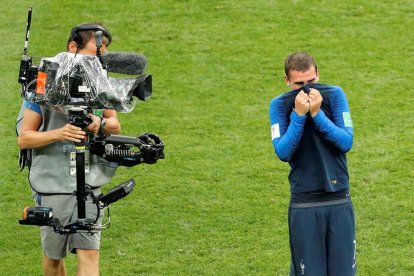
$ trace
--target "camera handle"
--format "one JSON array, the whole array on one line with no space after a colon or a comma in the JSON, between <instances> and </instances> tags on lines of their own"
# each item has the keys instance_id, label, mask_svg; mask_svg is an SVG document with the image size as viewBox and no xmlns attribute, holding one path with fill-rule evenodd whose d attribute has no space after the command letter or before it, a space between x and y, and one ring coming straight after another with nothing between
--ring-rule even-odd
<instances>
[{"instance_id":1,"label":"camera handle","mask_svg":"<svg viewBox=\"0 0 414 276\"><path fill-rule=\"evenodd\" d=\"M85 178L85 154L86 144L84 140L79 143L75 143L76 159L76 188L77 186L76 194L78 206L78 219L81 221L86 218L86 198L87 198Z\"/></svg>"},{"instance_id":2,"label":"camera handle","mask_svg":"<svg viewBox=\"0 0 414 276\"><path fill-rule=\"evenodd\" d=\"M86 220L86 202L88 194L86 190L85 173L85 162L86 142L84 138L82 141L73 143L75 144L76 164L76 193L78 209L78 221L74 225L70 226L75 228L85 230L83 226L87 226L86 229L90 226ZM87 108L81 107L72 107L68 109L69 123L81 128L87 127L91 122L90 118L86 117L88 112Z\"/></svg>"}]
</instances>

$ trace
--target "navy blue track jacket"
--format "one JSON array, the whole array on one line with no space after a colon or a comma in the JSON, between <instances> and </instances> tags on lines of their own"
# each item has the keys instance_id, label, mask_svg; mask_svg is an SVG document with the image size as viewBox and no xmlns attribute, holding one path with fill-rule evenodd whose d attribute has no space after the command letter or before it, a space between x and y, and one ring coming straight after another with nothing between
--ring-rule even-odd
<instances>
[{"instance_id":1,"label":"navy blue track jacket","mask_svg":"<svg viewBox=\"0 0 414 276\"><path fill-rule=\"evenodd\" d=\"M345 94L340 87L316 83L306 84L319 91L323 99L320 112L313 118L308 114L300 116L293 110L296 96L301 89L289 91L273 99L270 104L270 118L272 134L272 142L276 153L280 160L289 162L291 169L289 176L290 187L292 193L326 192L335 192L349 189L349 178L345 153L351 149L353 142L353 127L348 104Z\"/></svg>"}]
</instances>

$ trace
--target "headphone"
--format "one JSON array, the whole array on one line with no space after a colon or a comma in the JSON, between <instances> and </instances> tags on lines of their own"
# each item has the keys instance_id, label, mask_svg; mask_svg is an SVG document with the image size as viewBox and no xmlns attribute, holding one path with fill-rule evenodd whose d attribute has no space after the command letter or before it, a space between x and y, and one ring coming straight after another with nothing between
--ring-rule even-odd
<instances>
[{"instance_id":1,"label":"headphone","mask_svg":"<svg viewBox=\"0 0 414 276\"><path fill-rule=\"evenodd\" d=\"M80 24L72 28L69 39L69 41L75 41L78 45L79 33L81 31L91 30L98 31L102 31L103 33L108 39L109 40L107 45L108 47L112 40L112 37L110 33L106 28L101 25L97 24L86 23L84 24Z\"/></svg>"}]
</instances>

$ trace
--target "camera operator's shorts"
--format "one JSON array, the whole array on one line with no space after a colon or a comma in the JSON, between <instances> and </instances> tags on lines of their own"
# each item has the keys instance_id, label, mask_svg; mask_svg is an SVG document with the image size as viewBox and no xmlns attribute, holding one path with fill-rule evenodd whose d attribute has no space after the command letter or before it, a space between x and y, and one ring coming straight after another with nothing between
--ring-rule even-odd
<instances>
[{"instance_id":1,"label":"camera operator's shorts","mask_svg":"<svg viewBox=\"0 0 414 276\"><path fill-rule=\"evenodd\" d=\"M64 258L69 251L76 254L76 249L92 249L99 250L101 234L100 232L92 234L86 233L78 233L62 235L53 231L53 228L48 226L41 226L41 239L44 255L51 259L56 260ZM61 225L66 225L70 223L75 222L78 216L77 205L77 198L73 195L42 195L35 193L34 196L37 206L52 207L53 209L53 217L58 218ZM92 203L92 200L89 196L86 202L86 218L96 220L98 214L98 210L96 204ZM97 224L101 224L103 216L103 210L101 210L97 223ZM100 194L100 190L98 189L93 191L96 196Z\"/></svg>"}]
</instances>

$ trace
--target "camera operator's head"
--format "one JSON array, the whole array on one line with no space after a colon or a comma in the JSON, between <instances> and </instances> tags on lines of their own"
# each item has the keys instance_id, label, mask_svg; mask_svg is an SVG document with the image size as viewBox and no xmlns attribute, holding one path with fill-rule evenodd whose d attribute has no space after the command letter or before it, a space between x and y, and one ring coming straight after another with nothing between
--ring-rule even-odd
<instances>
[{"instance_id":1,"label":"camera operator's head","mask_svg":"<svg viewBox=\"0 0 414 276\"><path fill-rule=\"evenodd\" d=\"M67 43L67 50L72 53L77 53L87 55L95 55L97 50L95 38L95 34L98 30L102 32L102 45L100 49L100 53L103 54L111 42L112 37L108 30L100 23L84 23L74 27L71 31L70 36Z\"/></svg>"}]
</instances>

